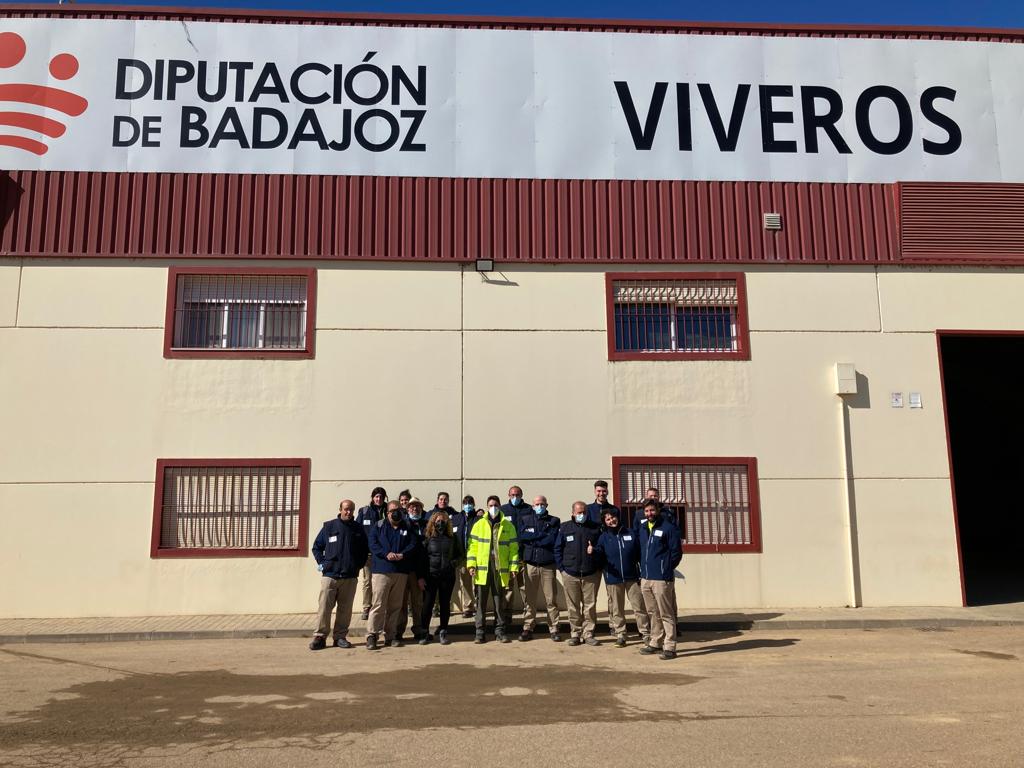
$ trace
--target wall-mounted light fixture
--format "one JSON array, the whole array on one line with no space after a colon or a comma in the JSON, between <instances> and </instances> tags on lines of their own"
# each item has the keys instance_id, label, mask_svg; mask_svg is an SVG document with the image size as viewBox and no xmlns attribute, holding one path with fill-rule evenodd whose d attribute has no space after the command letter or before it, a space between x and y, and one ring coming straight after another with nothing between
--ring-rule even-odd
<instances>
[{"instance_id":1,"label":"wall-mounted light fixture","mask_svg":"<svg viewBox=\"0 0 1024 768\"><path fill-rule=\"evenodd\" d=\"M477 272L491 272L494 268L494 259L476 259L475 266Z\"/></svg>"}]
</instances>

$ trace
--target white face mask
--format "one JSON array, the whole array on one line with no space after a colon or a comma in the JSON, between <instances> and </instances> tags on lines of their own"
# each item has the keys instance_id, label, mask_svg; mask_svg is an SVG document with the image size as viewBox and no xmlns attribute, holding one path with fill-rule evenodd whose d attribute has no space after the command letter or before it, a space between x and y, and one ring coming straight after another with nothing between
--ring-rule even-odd
<instances>
[{"instance_id":1,"label":"white face mask","mask_svg":"<svg viewBox=\"0 0 1024 768\"><path fill-rule=\"evenodd\" d=\"M491 506L487 509L489 514L492 519L497 517L499 513L499 507L495 506Z\"/></svg>"}]
</instances>

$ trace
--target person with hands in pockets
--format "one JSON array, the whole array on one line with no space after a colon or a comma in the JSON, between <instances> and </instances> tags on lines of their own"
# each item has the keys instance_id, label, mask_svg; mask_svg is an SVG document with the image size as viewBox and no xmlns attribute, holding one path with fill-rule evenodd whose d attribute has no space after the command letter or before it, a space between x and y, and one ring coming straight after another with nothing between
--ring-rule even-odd
<instances>
[{"instance_id":1,"label":"person with hands in pockets","mask_svg":"<svg viewBox=\"0 0 1024 768\"><path fill-rule=\"evenodd\" d=\"M352 500L346 499L340 503L340 510L337 517L324 523L312 546L312 552L321 575L321 585L318 604L318 625L309 648L314 651L326 648L326 638L331 629L332 612L336 609L332 637L334 647L347 649L352 647L347 638L351 621L358 576L368 557L368 540L363 528L355 519L355 505Z\"/></svg>"},{"instance_id":2,"label":"person with hands in pockets","mask_svg":"<svg viewBox=\"0 0 1024 768\"><path fill-rule=\"evenodd\" d=\"M561 526L556 540L554 553L557 567L562 573L570 626L570 638L567 645L577 646L583 643L594 646L601 645L594 635L596 628L596 602L601 576L599 568L599 555L595 549L601 529L587 516L587 505L580 500L572 505L572 518Z\"/></svg>"},{"instance_id":3,"label":"person with hands in pockets","mask_svg":"<svg viewBox=\"0 0 1024 768\"><path fill-rule=\"evenodd\" d=\"M414 560L417 547L416 534L407 521L399 503L393 501L388 503L386 516L371 527L369 546L372 556L371 566L373 599L367 630L366 642L368 650L377 650L377 637L383 633L385 643L389 640L392 647L399 647L403 644L397 631L407 581L416 564Z\"/></svg>"},{"instance_id":4,"label":"person with hands in pockets","mask_svg":"<svg viewBox=\"0 0 1024 768\"><path fill-rule=\"evenodd\" d=\"M655 655L661 650L660 659L668 660L676 658L677 606L674 582L674 573L682 558L681 536L679 528L661 515L658 502L654 500L646 500L643 509L644 520L639 527L641 592L651 621L651 633L649 642L639 652L646 655Z\"/></svg>"},{"instance_id":5,"label":"person with hands in pockets","mask_svg":"<svg viewBox=\"0 0 1024 768\"><path fill-rule=\"evenodd\" d=\"M520 569L519 548L516 529L510 520L506 519L500 509L500 499L493 495L487 498L487 513L476 521L471 530L467 551L466 564L474 579L476 604L475 627L476 643L485 643L485 617L489 599L493 599L495 618L495 638L500 642L510 642L510 617L507 607L507 593Z\"/></svg>"},{"instance_id":6,"label":"person with hands in pockets","mask_svg":"<svg viewBox=\"0 0 1024 768\"><path fill-rule=\"evenodd\" d=\"M627 627L625 617L625 606L627 598L633 609L638 629L645 646L650 637L650 618L641 593L639 564L640 558L639 536L635 530L622 524L619 514L615 508L607 508L603 516L604 526L596 546L602 562L607 599L610 632L616 637L615 647L625 647Z\"/></svg>"}]
</instances>

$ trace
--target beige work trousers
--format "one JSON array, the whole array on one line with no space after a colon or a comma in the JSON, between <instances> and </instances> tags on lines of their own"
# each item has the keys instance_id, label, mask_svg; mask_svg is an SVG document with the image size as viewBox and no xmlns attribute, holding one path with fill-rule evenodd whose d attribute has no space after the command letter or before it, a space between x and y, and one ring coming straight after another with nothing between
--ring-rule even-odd
<instances>
[{"instance_id":1,"label":"beige work trousers","mask_svg":"<svg viewBox=\"0 0 1024 768\"><path fill-rule=\"evenodd\" d=\"M456 586L453 592L452 602L453 604L453 612L475 612L474 591L474 581L467 567L463 566L456 569Z\"/></svg>"},{"instance_id":2,"label":"beige work trousers","mask_svg":"<svg viewBox=\"0 0 1024 768\"><path fill-rule=\"evenodd\" d=\"M372 576L370 564L372 559L372 555L368 557L367 562L361 572L361 586L362 608L363 612L368 612L372 606Z\"/></svg>"},{"instance_id":3,"label":"beige work trousers","mask_svg":"<svg viewBox=\"0 0 1024 768\"><path fill-rule=\"evenodd\" d=\"M625 637L627 633L627 627L625 615L625 606L627 598L633 610L638 630L642 638L647 639L650 635L650 616L646 608L639 581L630 581L625 583L615 584L605 584L607 594L609 626L612 635Z\"/></svg>"},{"instance_id":4,"label":"beige work trousers","mask_svg":"<svg viewBox=\"0 0 1024 768\"><path fill-rule=\"evenodd\" d=\"M379 635L383 632L385 642L397 637L397 627L408 576L402 573L372 574L372 585L373 599L368 622L368 633Z\"/></svg>"},{"instance_id":5,"label":"beige work trousers","mask_svg":"<svg viewBox=\"0 0 1024 768\"><path fill-rule=\"evenodd\" d=\"M667 651L676 651L677 607L675 590L673 581L666 581L641 579L641 589L646 608L650 615L651 631L649 645L656 648L661 648Z\"/></svg>"},{"instance_id":6,"label":"beige work trousers","mask_svg":"<svg viewBox=\"0 0 1024 768\"><path fill-rule=\"evenodd\" d=\"M321 579L321 586L318 603L318 627L314 636L325 637L331 632L331 622L332 612L336 609L332 636L334 640L346 638L352 618L352 611L357 582L357 578L337 579L324 576Z\"/></svg>"},{"instance_id":7,"label":"beige work trousers","mask_svg":"<svg viewBox=\"0 0 1024 768\"><path fill-rule=\"evenodd\" d=\"M523 581L525 594L523 632L530 632L534 629L539 598L543 596L547 617L549 633L556 633L559 619L559 609L557 603L557 587L556 570L554 566L538 566L526 563L525 569L520 572Z\"/></svg>"},{"instance_id":8,"label":"beige work trousers","mask_svg":"<svg viewBox=\"0 0 1024 768\"><path fill-rule=\"evenodd\" d=\"M419 639L427 630L420 626L422 618L422 610L424 591L420 588L418 579L415 573L411 573L408 577L402 602L401 611L397 625L397 633L395 637L402 638L409 623L410 607L412 611L412 632L415 639Z\"/></svg>"},{"instance_id":9,"label":"beige work trousers","mask_svg":"<svg viewBox=\"0 0 1024 768\"><path fill-rule=\"evenodd\" d=\"M522 608L525 612L525 607L527 603L527 591L525 581L523 577L523 571L521 570L516 580L516 585L510 585L508 604L510 609L510 613L516 613Z\"/></svg>"},{"instance_id":10,"label":"beige work trousers","mask_svg":"<svg viewBox=\"0 0 1024 768\"><path fill-rule=\"evenodd\" d=\"M596 629L596 601L601 578L600 572L584 577L575 577L563 572L562 577L566 600L570 629L570 637L585 638L593 636Z\"/></svg>"}]
</instances>

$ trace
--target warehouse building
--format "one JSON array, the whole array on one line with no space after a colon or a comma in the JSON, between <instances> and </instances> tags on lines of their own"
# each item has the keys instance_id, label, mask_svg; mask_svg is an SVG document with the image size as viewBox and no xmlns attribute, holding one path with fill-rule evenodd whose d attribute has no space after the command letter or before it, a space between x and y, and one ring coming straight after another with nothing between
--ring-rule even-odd
<instances>
[{"instance_id":1,"label":"warehouse building","mask_svg":"<svg viewBox=\"0 0 1024 768\"><path fill-rule=\"evenodd\" d=\"M676 591L683 611L794 606L959 605L1024 598L1021 509L1011 491L1024 463L1018 439L1024 416L1015 395L1024 347L1023 35L1004 31L750 26L6 6L0 32L0 401L4 438L0 443L0 616L12 617L296 612L312 609L317 580L309 542L343 497L365 505L372 487L483 498L517 484L565 518L574 499L592 500L595 479L610 481L613 501L631 513L652 485L684 519L685 553Z\"/></svg>"}]
</instances>

